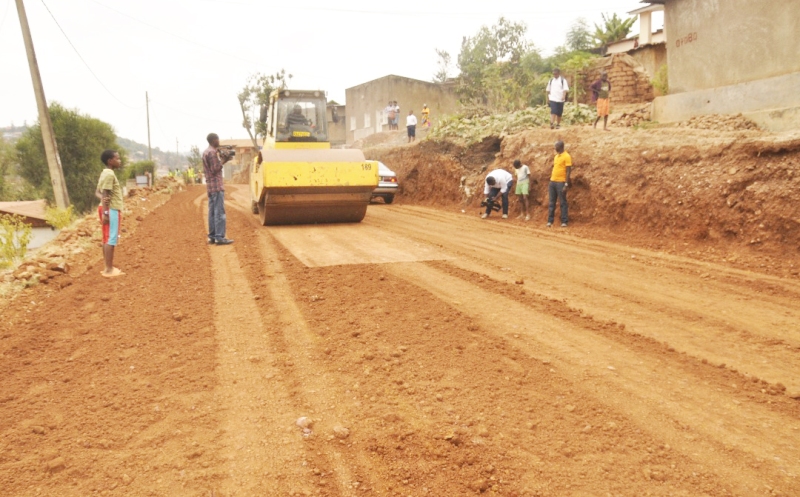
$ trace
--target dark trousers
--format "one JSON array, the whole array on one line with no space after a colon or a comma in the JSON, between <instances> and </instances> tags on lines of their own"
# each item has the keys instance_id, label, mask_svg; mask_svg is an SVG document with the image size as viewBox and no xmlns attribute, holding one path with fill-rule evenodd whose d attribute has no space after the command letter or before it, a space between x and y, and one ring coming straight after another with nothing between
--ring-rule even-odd
<instances>
[{"instance_id":1,"label":"dark trousers","mask_svg":"<svg viewBox=\"0 0 800 497\"><path fill-rule=\"evenodd\" d=\"M208 193L208 209L209 239L220 240L225 238L226 228L226 217L224 203L224 191L213 193Z\"/></svg>"},{"instance_id":2,"label":"dark trousers","mask_svg":"<svg viewBox=\"0 0 800 497\"><path fill-rule=\"evenodd\" d=\"M506 215L508 214L509 204L509 195L513 185L513 180L508 183L506 192L502 194L502 213ZM497 195L501 194L501 188L491 188L488 198L495 199ZM491 207L487 202L486 213L487 215L491 214Z\"/></svg>"},{"instance_id":3,"label":"dark trousers","mask_svg":"<svg viewBox=\"0 0 800 497\"><path fill-rule=\"evenodd\" d=\"M548 223L553 223L555 214L556 200L558 199L560 202L561 222L564 224L568 223L568 204L565 190L564 189L565 182L557 182L551 181L549 184L549 196Z\"/></svg>"}]
</instances>

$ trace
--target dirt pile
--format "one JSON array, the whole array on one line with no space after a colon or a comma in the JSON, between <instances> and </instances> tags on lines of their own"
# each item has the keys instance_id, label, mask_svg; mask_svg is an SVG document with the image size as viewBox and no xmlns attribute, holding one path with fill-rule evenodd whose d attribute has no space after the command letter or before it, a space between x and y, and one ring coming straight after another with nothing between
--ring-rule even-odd
<instances>
[{"instance_id":1,"label":"dirt pile","mask_svg":"<svg viewBox=\"0 0 800 497\"><path fill-rule=\"evenodd\" d=\"M499 167L511 170L513 160L519 158L532 168L532 199L536 219L541 218L547 205L546 190L552 165L552 148L554 140L563 139L575 163L570 201L570 218L573 223L603 228L614 233L641 238L648 246L665 247L678 240L752 247L757 250L796 253L800 242L800 203L797 192L800 185L800 140L792 136L776 137L751 129L736 131L703 130L694 128L616 129L606 132L585 127L573 127L558 131L531 130L505 137L489 139L472 146L427 142L415 147L369 152L398 172L401 191L398 201L466 208L476 206L480 200L485 171Z\"/></svg>"},{"instance_id":2,"label":"dirt pile","mask_svg":"<svg viewBox=\"0 0 800 497\"><path fill-rule=\"evenodd\" d=\"M102 231L96 212L92 212L73 223L70 227L63 229L55 239L38 250L29 254L19 265L0 272L0 296L14 295L23 289L40 284L44 284L56 288L63 288L72 284L74 277L83 273L89 263L100 255L99 247L102 240ZM121 233L121 238L126 238L132 235L145 215L168 200L171 194L184 188L183 183L173 177L161 178L154 188L138 188L129 190L125 203Z\"/></svg>"},{"instance_id":3,"label":"dirt pile","mask_svg":"<svg viewBox=\"0 0 800 497\"><path fill-rule=\"evenodd\" d=\"M651 120L651 111L649 103L648 105L630 112L625 112L611 120L610 124L619 127L633 127L642 125L642 124Z\"/></svg>"},{"instance_id":4,"label":"dirt pile","mask_svg":"<svg viewBox=\"0 0 800 497\"><path fill-rule=\"evenodd\" d=\"M713 115L698 116L677 124L678 127L709 130L724 131L755 130L759 129L758 125L753 121L745 117L741 114L733 115L725 115L711 114Z\"/></svg>"}]
</instances>

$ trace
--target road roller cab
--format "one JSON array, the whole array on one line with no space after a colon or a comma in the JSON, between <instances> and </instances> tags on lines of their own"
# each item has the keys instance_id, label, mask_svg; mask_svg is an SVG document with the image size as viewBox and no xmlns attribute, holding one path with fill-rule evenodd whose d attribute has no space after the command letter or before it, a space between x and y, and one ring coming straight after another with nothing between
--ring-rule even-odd
<instances>
[{"instance_id":1,"label":"road roller cab","mask_svg":"<svg viewBox=\"0 0 800 497\"><path fill-rule=\"evenodd\" d=\"M360 222L364 217L373 191L378 184L379 178L377 161L366 161L361 150L331 149L327 131L326 99L323 92L288 90L274 90L261 117L267 128L261 150L251 169L250 187L253 212L259 214L262 225L299 224L344 222Z\"/></svg>"}]
</instances>

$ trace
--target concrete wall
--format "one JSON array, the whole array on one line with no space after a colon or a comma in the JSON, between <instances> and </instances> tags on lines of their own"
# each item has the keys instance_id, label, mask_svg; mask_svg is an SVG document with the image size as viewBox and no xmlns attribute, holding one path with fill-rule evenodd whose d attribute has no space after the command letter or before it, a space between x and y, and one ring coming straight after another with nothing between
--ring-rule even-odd
<instances>
[{"instance_id":1,"label":"concrete wall","mask_svg":"<svg viewBox=\"0 0 800 497\"><path fill-rule=\"evenodd\" d=\"M347 140L348 144L377 132L388 130L387 118L383 111L389 101L397 101L400 108L399 131L405 131L405 119L409 110L413 110L418 119L420 119L422 106L427 103L431 111L431 119L434 124L441 116L452 114L457 111L458 103L453 86L433 83L392 75L346 89L347 123Z\"/></svg>"},{"instance_id":2,"label":"concrete wall","mask_svg":"<svg viewBox=\"0 0 800 497\"><path fill-rule=\"evenodd\" d=\"M667 50L670 94L674 94L738 84L800 71L800 6L797 0L665 0L665 25L669 34Z\"/></svg>"},{"instance_id":3,"label":"concrete wall","mask_svg":"<svg viewBox=\"0 0 800 497\"><path fill-rule=\"evenodd\" d=\"M675 94L656 98L653 105L653 119L659 122L674 122L686 120L694 116L712 114L742 114L759 124L762 128L773 131L800 130L800 72L732 85Z\"/></svg>"},{"instance_id":4,"label":"concrete wall","mask_svg":"<svg viewBox=\"0 0 800 497\"><path fill-rule=\"evenodd\" d=\"M661 43L644 46L630 52L628 54L643 66L650 80L654 79L656 73L660 67L667 63L667 51L665 43Z\"/></svg>"},{"instance_id":5,"label":"concrete wall","mask_svg":"<svg viewBox=\"0 0 800 497\"><path fill-rule=\"evenodd\" d=\"M345 145L347 136L347 125L346 106L342 105L331 105L329 104L326 111L327 115L327 123L329 140L332 146ZM335 123L333 116L335 111L338 120Z\"/></svg>"}]
</instances>

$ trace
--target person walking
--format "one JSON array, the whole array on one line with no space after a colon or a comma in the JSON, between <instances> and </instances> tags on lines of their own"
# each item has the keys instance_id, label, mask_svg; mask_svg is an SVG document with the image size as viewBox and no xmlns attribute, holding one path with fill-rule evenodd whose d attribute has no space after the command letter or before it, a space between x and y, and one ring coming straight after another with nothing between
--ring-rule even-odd
<instances>
[{"instance_id":1,"label":"person walking","mask_svg":"<svg viewBox=\"0 0 800 497\"><path fill-rule=\"evenodd\" d=\"M551 227L554 221L555 208L557 198L560 202L561 226L568 227L568 205L566 193L570 185L570 180L572 165L572 160L570 154L566 152L564 142L559 140L555 144L555 151L554 164L550 180L548 192L549 196L549 201L547 227Z\"/></svg>"},{"instance_id":2,"label":"person walking","mask_svg":"<svg viewBox=\"0 0 800 497\"><path fill-rule=\"evenodd\" d=\"M482 220L488 218L492 210L492 206L498 195L502 198L502 219L508 219L509 196L510 190L514 180L512 175L504 169L495 169L488 174L485 180L484 194L486 195L486 211L481 216Z\"/></svg>"},{"instance_id":3,"label":"person walking","mask_svg":"<svg viewBox=\"0 0 800 497\"><path fill-rule=\"evenodd\" d=\"M565 101L566 101L569 89L569 86L565 78L561 75L559 67L553 70L553 76L549 81L546 88L551 113L550 120L550 129L559 129L561 123Z\"/></svg>"},{"instance_id":4,"label":"person walking","mask_svg":"<svg viewBox=\"0 0 800 497\"><path fill-rule=\"evenodd\" d=\"M514 161L513 166L515 169L517 178L516 183L515 193L519 198L522 209L522 213L518 218L524 218L525 222L530 220L528 196L529 198L530 170L529 166L522 164L520 160L518 159Z\"/></svg>"},{"instance_id":5,"label":"person walking","mask_svg":"<svg viewBox=\"0 0 800 497\"><path fill-rule=\"evenodd\" d=\"M412 110L410 110L406 120L407 131L408 139L408 143L414 142L415 140L416 133L417 119Z\"/></svg>"},{"instance_id":6,"label":"person walking","mask_svg":"<svg viewBox=\"0 0 800 497\"><path fill-rule=\"evenodd\" d=\"M602 71L600 78L591 85L592 93L592 100L596 102L597 110L597 117L593 125L595 129L601 117L604 119L603 129L607 131L607 127L610 108L609 94L611 90L611 85L606 71Z\"/></svg>"},{"instance_id":7,"label":"person walking","mask_svg":"<svg viewBox=\"0 0 800 497\"><path fill-rule=\"evenodd\" d=\"M101 155L101 160L105 166L99 178L96 193L101 202L98 211L102 226L103 242L103 252L105 267L101 274L105 277L117 277L125 274L113 265L115 248L118 243L122 211L124 206L124 199L120 183L113 170L121 168L121 160L118 152L114 150L105 150Z\"/></svg>"},{"instance_id":8,"label":"person walking","mask_svg":"<svg viewBox=\"0 0 800 497\"><path fill-rule=\"evenodd\" d=\"M224 245L233 244L233 240L226 238L226 218L224 202L223 165L231 158L226 154L221 161L218 154L219 138L217 134L211 132L207 137L208 147L202 155L204 175L206 182L208 198L208 224L209 228L208 239L209 244Z\"/></svg>"}]
</instances>

